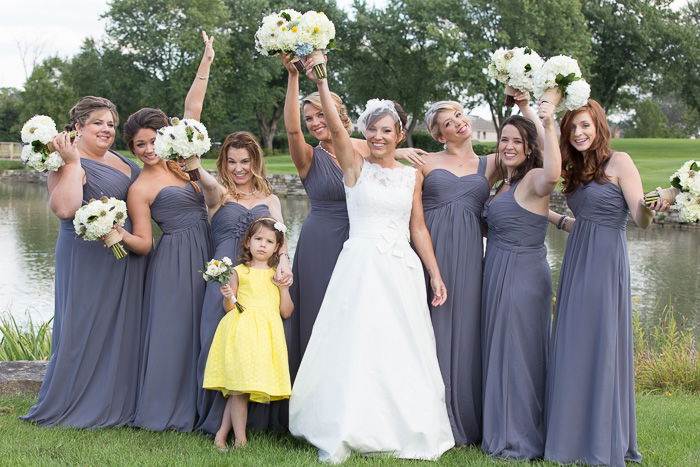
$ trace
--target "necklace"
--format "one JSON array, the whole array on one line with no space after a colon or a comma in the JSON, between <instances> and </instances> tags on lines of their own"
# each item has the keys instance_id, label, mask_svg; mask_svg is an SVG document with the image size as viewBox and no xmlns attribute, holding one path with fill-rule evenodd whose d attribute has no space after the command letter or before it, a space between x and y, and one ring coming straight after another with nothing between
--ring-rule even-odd
<instances>
[{"instance_id":1,"label":"necklace","mask_svg":"<svg viewBox=\"0 0 700 467\"><path fill-rule=\"evenodd\" d=\"M238 194L242 195L251 196L258 192L258 190L256 189L254 189L250 192L245 192L237 188L236 189L238 193Z\"/></svg>"},{"instance_id":2,"label":"necklace","mask_svg":"<svg viewBox=\"0 0 700 467\"><path fill-rule=\"evenodd\" d=\"M510 185L511 183L511 178L507 177L506 176L503 180L503 183L507 185Z\"/></svg>"},{"instance_id":3,"label":"necklace","mask_svg":"<svg viewBox=\"0 0 700 467\"><path fill-rule=\"evenodd\" d=\"M328 155L334 159L336 159L336 156L327 150L323 147L322 142L319 141L318 147Z\"/></svg>"}]
</instances>

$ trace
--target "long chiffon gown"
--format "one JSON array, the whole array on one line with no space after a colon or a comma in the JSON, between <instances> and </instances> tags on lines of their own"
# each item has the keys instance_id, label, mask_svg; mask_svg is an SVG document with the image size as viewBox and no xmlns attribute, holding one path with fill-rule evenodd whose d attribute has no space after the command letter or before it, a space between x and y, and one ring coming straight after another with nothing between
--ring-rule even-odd
<instances>
[{"instance_id":1,"label":"long chiffon gown","mask_svg":"<svg viewBox=\"0 0 700 467\"><path fill-rule=\"evenodd\" d=\"M146 320L137 409L132 425L155 431L174 430L186 432L193 430L197 415L196 404L198 390L196 369L200 351L199 330L205 283L200 271L211 258L212 249L208 219L203 194L195 190L192 184L188 183L184 186L165 186L157 195L151 207L151 215L163 233L153 252L148 269L144 305Z\"/></svg>"},{"instance_id":2,"label":"long chiffon gown","mask_svg":"<svg viewBox=\"0 0 700 467\"><path fill-rule=\"evenodd\" d=\"M544 243L548 225L548 217L531 212L520 206L514 198L517 182L508 191L496 197L484 206L484 218L488 225L488 236L483 275L482 304L484 399L482 450L494 456L511 459L533 459L542 457L544 450L544 407L547 353L551 318L552 279Z\"/></svg>"},{"instance_id":3,"label":"long chiffon gown","mask_svg":"<svg viewBox=\"0 0 700 467\"><path fill-rule=\"evenodd\" d=\"M480 308L483 243L480 218L483 205L489 194L489 184L484 175L486 167L486 157L479 160L477 173L459 177L444 169L435 169L426 176L423 185L423 203L426 224L429 229L440 270L448 291L447 303L439 307L431 307L431 317L437 344L437 352L446 392L445 397L456 446L478 443L481 438L482 397L481 392L481 343Z\"/></svg>"},{"instance_id":4,"label":"long chiffon gown","mask_svg":"<svg viewBox=\"0 0 700 467\"><path fill-rule=\"evenodd\" d=\"M625 233L628 208L620 187L607 181L602 184L592 181L569 195L568 204L577 219L568 239L560 276L554 319L547 381L545 458L560 463L583 463L591 465L625 466L625 460L641 462L642 457L637 448L634 385L632 316L629 263Z\"/></svg>"},{"instance_id":5,"label":"long chiffon gown","mask_svg":"<svg viewBox=\"0 0 700 467\"><path fill-rule=\"evenodd\" d=\"M327 152L316 146L313 152L312 165L306 177L301 181L311 202L311 209L302 227L294 257L293 269L294 279L290 292L294 305L294 314L284 322L289 355L290 373L293 381L303 356L332 273L338 257L349 232L349 225L342 171Z\"/></svg>"},{"instance_id":6,"label":"long chiffon gown","mask_svg":"<svg viewBox=\"0 0 700 467\"><path fill-rule=\"evenodd\" d=\"M147 258L131 254L119 261L100 241L86 241L76 236L72 219L61 219L56 247L55 300L51 356L37 402L22 419L45 426L65 426L85 428L97 428L125 425L132 419L136 404L143 290ZM108 165L81 157L81 163L86 175L86 182L83 186L83 203L105 196L125 200L129 188L141 170L131 161L114 152L132 169L130 176ZM131 229L130 220L126 221L125 229Z\"/></svg>"},{"instance_id":7,"label":"long chiffon gown","mask_svg":"<svg viewBox=\"0 0 700 467\"><path fill-rule=\"evenodd\" d=\"M292 390L290 402L290 432L317 446L321 461L342 462L354 451L363 454L383 453L400 458L435 459L454 445L444 397L444 388L436 354L435 339L431 324L421 263L409 244L408 226L415 180L415 169L408 167L389 169L365 161L355 187L346 187L351 231L336 265Z\"/></svg>"},{"instance_id":8,"label":"long chiffon gown","mask_svg":"<svg viewBox=\"0 0 700 467\"><path fill-rule=\"evenodd\" d=\"M204 373L207 359L213 338L220 320L224 317L223 300L220 290L221 284L214 282L207 282L202 309L200 335L201 350L198 357L197 370L198 391L197 404L198 419L195 428L210 434L215 434L221 423L226 402L220 391L202 389ZM236 202L230 201L222 205L215 213L211 220L211 227L214 250L212 258L220 259L227 255L232 261L234 266L240 263L240 242L246 230L257 217L270 217L269 207L263 203L248 209ZM286 421L286 415L281 413L277 416L272 415L268 406L260 404L249 404L249 424L257 428L267 428L280 429L276 420L283 415Z\"/></svg>"}]
</instances>

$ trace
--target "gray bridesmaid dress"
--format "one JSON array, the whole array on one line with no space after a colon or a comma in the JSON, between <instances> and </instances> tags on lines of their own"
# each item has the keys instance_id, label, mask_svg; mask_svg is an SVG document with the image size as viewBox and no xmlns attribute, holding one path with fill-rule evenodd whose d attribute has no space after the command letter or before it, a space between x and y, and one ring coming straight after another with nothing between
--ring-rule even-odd
<instances>
[{"instance_id":1,"label":"gray bridesmaid dress","mask_svg":"<svg viewBox=\"0 0 700 467\"><path fill-rule=\"evenodd\" d=\"M606 180L602 185L593 180L568 196L568 204L577 219L568 239L561 270L550 347L546 407L546 439L545 458L560 463L583 463L593 465L625 466L625 460L641 463L642 455L637 451L634 385L632 315L629 264L626 241L627 205L620 187Z\"/></svg>"},{"instance_id":2,"label":"gray bridesmaid dress","mask_svg":"<svg viewBox=\"0 0 700 467\"><path fill-rule=\"evenodd\" d=\"M207 282L202 308L200 332L199 338L201 345L197 366L197 410L198 418L195 429L214 435L220 427L226 402L220 391L207 390L202 388L204 372L209 351L215 332L220 320L225 314L223 307L223 298L220 291L221 284L217 282ZM248 209L236 202L231 201L224 204L217 210L211 220L211 226L214 251L212 258L220 259L227 255L232 261L234 266L240 263L240 242L246 230L256 218L270 216L269 207L263 203ZM263 404L250 404L249 411L249 423L256 427L260 427L264 422L258 423L260 418L265 418L266 414L260 415L253 413L257 408L252 407Z\"/></svg>"},{"instance_id":3,"label":"gray bridesmaid dress","mask_svg":"<svg viewBox=\"0 0 700 467\"><path fill-rule=\"evenodd\" d=\"M492 456L510 459L533 459L542 457L544 450L544 408L547 354L551 316L552 279L544 243L548 225L547 216L536 214L520 206L514 199L517 182L508 190L485 204L483 216L488 226L488 238L484 263L482 297L482 306L484 398L482 449Z\"/></svg>"},{"instance_id":4,"label":"gray bridesmaid dress","mask_svg":"<svg viewBox=\"0 0 700 467\"><path fill-rule=\"evenodd\" d=\"M157 195L151 207L151 215L163 233L151 256L147 274L144 302L145 326L136 414L132 426L155 431L174 430L186 432L192 431L196 420L197 380L197 362L200 350L199 331L205 284L200 271L211 256L212 249L208 219L203 194L188 183L184 186L165 186Z\"/></svg>"},{"instance_id":5,"label":"gray bridesmaid dress","mask_svg":"<svg viewBox=\"0 0 700 467\"><path fill-rule=\"evenodd\" d=\"M99 428L125 425L132 419L136 405L143 291L147 258L132 254L118 261L100 241L86 241L76 236L71 219L62 219L56 244L55 301L51 356L37 402L21 419L44 426L64 426L86 428ZM108 165L81 157L81 163L86 175L86 182L83 186L83 203L104 196L125 200L129 187L140 173L140 169L131 161L114 152L131 168L130 176ZM126 221L125 229L131 229L130 220Z\"/></svg>"},{"instance_id":6,"label":"gray bridesmaid dress","mask_svg":"<svg viewBox=\"0 0 700 467\"><path fill-rule=\"evenodd\" d=\"M289 364L292 381L294 380L310 337L312 329L339 254L349 234L349 226L342 170L327 153L317 146L313 152L312 164L307 176L302 182L311 203L311 209L302 227L294 257L293 269L294 281L290 291L294 304L294 314L284 322L289 356Z\"/></svg>"},{"instance_id":7,"label":"gray bridesmaid dress","mask_svg":"<svg viewBox=\"0 0 700 467\"><path fill-rule=\"evenodd\" d=\"M430 232L437 261L448 292L447 302L439 307L430 307L431 317L436 339L438 358L445 386L445 397L456 446L478 443L481 439L482 402L481 385L481 349L480 308L483 244L480 217L484 202L489 196L489 184L484 175L486 167L487 158L480 158L477 173L459 177L444 169L434 169L424 179L422 197L426 224Z\"/></svg>"}]
</instances>

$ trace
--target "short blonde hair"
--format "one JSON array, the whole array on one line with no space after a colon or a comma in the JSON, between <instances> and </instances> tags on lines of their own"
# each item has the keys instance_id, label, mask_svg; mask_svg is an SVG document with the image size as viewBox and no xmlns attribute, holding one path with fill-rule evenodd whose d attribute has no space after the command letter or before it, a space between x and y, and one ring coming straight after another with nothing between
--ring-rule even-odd
<instances>
[{"instance_id":1,"label":"short blonde hair","mask_svg":"<svg viewBox=\"0 0 700 467\"><path fill-rule=\"evenodd\" d=\"M330 92L331 96L335 104L342 123L348 132L351 133L353 129L352 123L347 113L347 110L341 98L336 93ZM319 109L322 108L319 92L313 92L302 99L302 111L304 105L309 104Z\"/></svg>"},{"instance_id":2,"label":"short blonde hair","mask_svg":"<svg viewBox=\"0 0 700 467\"><path fill-rule=\"evenodd\" d=\"M437 123L437 116L441 111L450 110L464 113L464 109L461 104L455 101L439 101L431 104L425 115L425 120L428 130L432 137L437 141L440 136L440 130Z\"/></svg>"}]
</instances>

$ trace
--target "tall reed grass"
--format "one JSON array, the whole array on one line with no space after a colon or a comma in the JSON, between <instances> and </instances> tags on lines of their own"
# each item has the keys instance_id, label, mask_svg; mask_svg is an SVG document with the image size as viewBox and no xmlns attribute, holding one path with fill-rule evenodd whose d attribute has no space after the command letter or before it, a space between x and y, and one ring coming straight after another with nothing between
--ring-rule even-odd
<instances>
[{"instance_id":1,"label":"tall reed grass","mask_svg":"<svg viewBox=\"0 0 700 467\"><path fill-rule=\"evenodd\" d=\"M667 393L677 390L695 393L700 393L700 356L693 335L693 330L689 328L681 329L672 313L672 308L669 304L665 309L660 323L647 332L640 325L639 314L635 312L633 318L633 323L635 358L635 382L636 390L649 393Z\"/></svg>"},{"instance_id":2,"label":"tall reed grass","mask_svg":"<svg viewBox=\"0 0 700 467\"><path fill-rule=\"evenodd\" d=\"M49 358L51 347L52 318L46 322L39 324L34 323L29 317L26 326L21 327L12 315L0 316L0 361L29 360L45 360Z\"/></svg>"}]
</instances>

